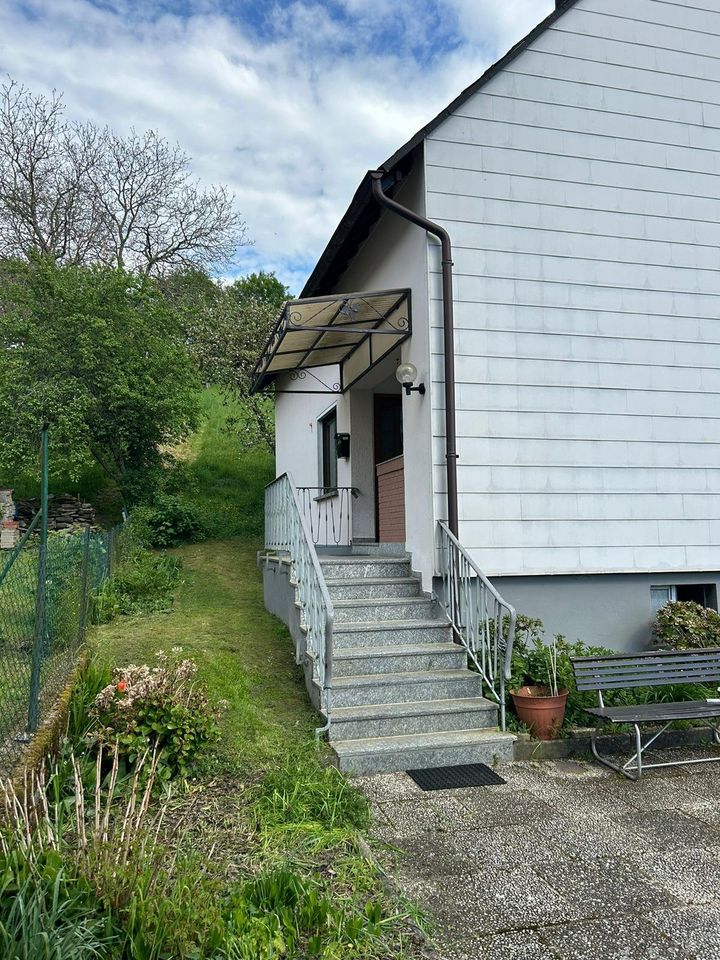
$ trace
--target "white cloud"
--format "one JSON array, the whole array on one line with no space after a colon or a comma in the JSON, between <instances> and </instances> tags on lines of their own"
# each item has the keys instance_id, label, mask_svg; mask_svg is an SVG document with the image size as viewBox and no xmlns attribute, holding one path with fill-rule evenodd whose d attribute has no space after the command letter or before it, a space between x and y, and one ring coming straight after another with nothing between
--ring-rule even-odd
<instances>
[{"instance_id":1,"label":"white cloud","mask_svg":"<svg viewBox=\"0 0 720 960\"><path fill-rule=\"evenodd\" d=\"M227 183L233 189L255 245L239 254L238 269L273 269L297 291L337 223L365 170L378 165L552 8L552 0L449 0L441 22L434 4L421 5L415 0L380 0L372 5L360 0L340 0L333 9L344 8L344 18L333 17L331 5L297 0L269 17L273 28L260 38L251 26L205 2L186 18L144 6L140 17L134 4L120 3L102 9L85 0L6 0L0 7L0 69L36 90L62 89L69 114L77 119L89 118L122 131L152 127L183 146L193 157L193 169L202 181ZM447 31L442 43L433 39L440 26Z\"/></svg>"}]
</instances>

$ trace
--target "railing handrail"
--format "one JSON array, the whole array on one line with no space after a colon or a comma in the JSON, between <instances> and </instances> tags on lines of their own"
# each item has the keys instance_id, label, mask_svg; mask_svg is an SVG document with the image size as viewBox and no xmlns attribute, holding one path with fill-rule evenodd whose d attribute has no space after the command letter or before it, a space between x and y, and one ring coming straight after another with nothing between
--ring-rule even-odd
<instances>
[{"instance_id":1,"label":"railing handrail","mask_svg":"<svg viewBox=\"0 0 720 960\"><path fill-rule=\"evenodd\" d=\"M313 541L307 520L302 510L297 488L289 471L280 476L286 477L290 487L294 505L300 517L305 537L306 544L310 552L312 564L318 578L320 588L326 608L328 626L332 627L334 619L334 609L324 576L315 545Z\"/></svg>"},{"instance_id":2,"label":"railing handrail","mask_svg":"<svg viewBox=\"0 0 720 960\"><path fill-rule=\"evenodd\" d=\"M349 492L356 498L359 494L359 488L352 486L330 485L326 486L322 485L300 485L295 488L297 490L326 490L329 497L342 491L343 492Z\"/></svg>"},{"instance_id":3,"label":"railing handrail","mask_svg":"<svg viewBox=\"0 0 720 960\"><path fill-rule=\"evenodd\" d=\"M438 524L444 531L449 540L453 543L475 573L482 581L493 596L499 603L514 612L514 608L504 600L497 590L478 566L468 551L462 545L450 529L446 521L439 519Z\"/></svg>"},{"instance_id":4,"label":"railing handrail","mask_svg":"<svg viewBox=\"0 0 720 960\"><path fill-rule=\"evenodd\" d=\"M326 711L326 729L330 722L330 691L332 686L333 642L332 636L334 620L334 609L307 519L304 513L291 472L287 471L265 486L266 493L273 487L283 483L289 488L289 496L303 535L304 546L312 568L320 595L324 616L324 634L322 638L322 648L311 651L322 658L321 681L321 695ZM310 598L303 596L304 583L298 584L301 603L307 603ZM298 563L300 558L292 556L292 544L288 542L284 545L291 554L291 562ZM266 529L266 548L268 547Z\"/></svg>"},{"instance_id":5,"label":"railing handrail","mask_svg":"<svg viewBox=\"0 0 720 960\"><path fill-rule=\"evenodd\" d=\"M467 578L468 590L473 583L478 590L485 590L495 605L496 610L491 622L485 607L481 636L477 637L467 636L469 624L461 622L463 618L453 616L461 610L463 600L468 601L468 595L461 596L460 588L454 596L457 585L453 580L452 561L448 555L447 570L442 570L443 583L447 594L443 599L446 614L457 635L481 674L487 686L499 702L500 710L501 728L505 730L505 680L510 679L513 648L517 617L515 608L504 599L482 571L467 550L462 545L444 520L438 520L438 526L442 535L476 579ZM507 638L503 636L505 616L509 618ZM474 625L477 633L479 609L476 604ZM498 670L498 652L503 652L502 667ZM468 621L473 622L472 607L469 612ZM479 638L480 649L475 645ZM499 690L494 689L499 680ZM488 671L488 665L494 669Z\"/></svg>"}]
</instances>

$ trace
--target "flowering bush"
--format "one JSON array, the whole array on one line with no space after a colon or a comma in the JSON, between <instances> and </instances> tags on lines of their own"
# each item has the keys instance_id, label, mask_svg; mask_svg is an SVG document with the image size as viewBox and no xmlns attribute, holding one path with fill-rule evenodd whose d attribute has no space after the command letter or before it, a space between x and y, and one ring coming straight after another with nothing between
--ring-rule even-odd
<instances>
[{"instance_id":1,"label":"flowering bush","mask_svg":"<svg viewBox=\"0 0 720 960\"><path fill-rule=\"evenodd\" d=\"M720 614L693 601L670 601L663 606L658 613L652 632L660 646L676 649L682 649L720 646Z\"/></svg>"},{"instance_id":2,"label":"flowering bush","mask_svg":"<svg viewBox=\"0 0 720 960\"><path fill-rule=\"evenodd\" d=\"M219 733L217 721L218 709L210 704L202 686L196 680L197 666L193 660L180 658L181 648L173 648L171 658L160 651L157 655L157 666L132 665L114 670L112 681L96 697L92 712L98 723L98 739L119 743L121 752L132 765L150 749L159 748L162 762L158 775L166 779L179 775L184 777L189 774L203 747L217 740Z\"/></svg>"}]
</instances>

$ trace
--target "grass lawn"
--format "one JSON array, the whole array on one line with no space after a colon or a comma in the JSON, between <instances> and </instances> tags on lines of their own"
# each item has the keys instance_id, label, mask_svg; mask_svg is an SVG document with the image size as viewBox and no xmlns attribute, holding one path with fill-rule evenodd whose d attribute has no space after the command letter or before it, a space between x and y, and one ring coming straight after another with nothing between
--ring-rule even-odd
<instances>
[{"instance_id":1,"label":"grass lawn","mask_svg":"<svg viewBox=\"0 0 720 960\"><path fill-rule=\"evenodd\" d=\"M206 682L214 699L226 699L229 705L223 717L223 735L219 752L233 767L244 773L277 762L279 757L308 749L313 743L313 732L319 721L307 698L301 672L294 664L293 645L285 626L264 609L261 577L254 563L258 542L238 539L189 545L175 551L182 559L182 581L170 612L116 620L97 629L94 640L100 655L114 664L151 663L156 652L180 645L184 653L197 661L201 678Z\"/></svg>"},{"instance_id":2,"label":"grass lawn","mask_svg":"<svg viewBox=\"0 0 720 960\"><path fill-rule=\"evenodd\" d=\"M301 669L294 664L294 646L285 626L264 609L261 578L255 562L263 524L263 489L274 473L271 454L260 448L243 449L242 410L213 389L202 392L203 419L198 431L176 450L164 484L167 493L195 506L211 539L174 550L183 567L171 598L161 584L175 583L147 551L128 552L101 596L99 611L143 610L92 628L88 644L100 665L155 664L157 652L177 649L198 664L198 678L212 703L227 702L220 718L220 741L207 749L188 781L174 780L169 798L164 798L158 858L140 877L169 877L160 893L147 897L137 877L112 874L112 883L99 902L115 910L123 931L129 933L130 916L136 917L132 937L151 938L161 952L122 952L122 957L177 960L397 960L424 955L412 907L386 888L380 867L386 852L379 846L368 847L369 803L330 762L329 748L314 738L320 719L309 702ZM91 717L93 700L108 677L91 664L78 685L73 716ZM130 582L138 604L117 600ZM123 906L130 892L139 914Z\"/></svg>"},{"instance_id":3,"label":"grass lawn","mask_svg":"<svg viewBox=\"0 0 720 960\"><path fill-rule=\"evenodd\" d=\"M201 391L200 400L202 417L200 427L191 438L174 450L179 462L171 487L179 497L197 508L211 536L223 539L236 536L262 537L264 520L264 487L274 478L274 458L269 450L259 446L243 448L243 422L245 414L241 405L212 387Z\"/></svg>"},{"instance_id":4,"label":"grass lawn","mask_svg":"<svg viewBox=\"0 0 720 960\"><path fill-rule=\"evenodd\" d=\"M153 662L155 652L181 645L184 655L195 658L211 699L229 702L222 719L222 738L215 756L175 804L179 833L206 861L208 870L225 882L272 876L270 888L284 890L291 874L316 890L337 915L337 931L319 952L271 952L267 958L320 957L332 960L409 958L423 955L412 908L386 891L377 865L386 855L378 846L369 858L366 832L371 817L366 799L330 764L327 746L315 743L314 730L320 720L308 701L301 672L294 664L293 645L285 626L264 610L261 579L255 564L256 542L245 538L190 545L176 551L183 561L182 577L171 611L117 619L94 630L93 643L99 657L114 665ZM271 904L280 894L272 893L260 901L270 916L276 908Z\"/></svg>"}]
</instances>

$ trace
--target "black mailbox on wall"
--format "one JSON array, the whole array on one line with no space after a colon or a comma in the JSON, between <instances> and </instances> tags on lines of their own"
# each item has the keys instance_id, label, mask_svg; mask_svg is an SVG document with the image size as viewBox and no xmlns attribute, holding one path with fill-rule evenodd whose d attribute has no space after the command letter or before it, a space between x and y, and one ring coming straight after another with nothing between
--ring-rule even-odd
<instances>
[{"instance_id":1,"label":"black mailbox on wall","mask_svg":"<svg viewBox=\"0 0 720 960\"><path fill-rule=\"evenodd\" d=\"M348 459L350 455L350 433L336 433L335 437L336 453L338 458Z\"/></svg>"}]
</instances>

